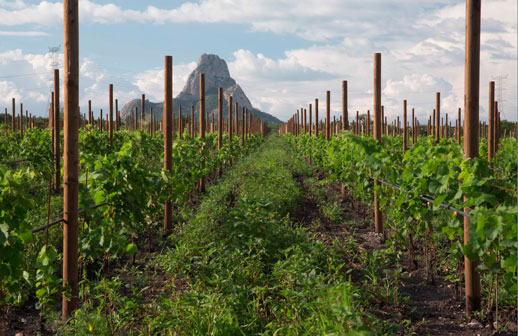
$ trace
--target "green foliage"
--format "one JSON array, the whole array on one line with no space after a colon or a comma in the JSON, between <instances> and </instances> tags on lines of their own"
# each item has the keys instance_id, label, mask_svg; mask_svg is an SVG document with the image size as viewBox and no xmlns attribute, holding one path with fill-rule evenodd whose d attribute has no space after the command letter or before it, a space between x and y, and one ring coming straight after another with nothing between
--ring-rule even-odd
<instances>
[{"instance_id":1,"label":"green foliage","mask_svg":"<svg viewBox=\"0 0 518 336\"><path fill-rule=\"evenodd\" d=\"M374 190L373 177L401 186L402 193L382 185L377 188L381 208L387 218L387 226L392 234L388 243L410 247L410 237L426 238L435 246L443 246L457 259L464 254L473 260L479 259L481 263L479 269L483 274L502 275L504 290L512 294L516 289L517 264L516 227L517 217L516 194L512 190L516 190L517 152L515 139L503 139L494 161L497 172L491 168L485 156L473 159L465 159L461 147L452 139L442 139L438 145L431 137L421 139L402 154L400 138L384 137L381 146L371 138L363 138L344 132L327 141L322 137L311 137L303 135L296 138L290 135L285 136L301 154L311 158L314 163L321 167L334 179L343 183L352 195L366 204L372 204ZM450 205L458 209L472 207L469 229L471 238L466 246L462 246L463 229L462 216L439 208L441 203ZM429 206L420 199L421 194L435 200ZM486 141L481 142L481 152L487 145ZM446 272L455 272L452 268ZM451 278L454 273L447 273Z\"/></svg>"},{"instance_id":2,"label":"green foliage","mask_svg":"<svg viewBox=\"0 0 518 336\"><path fill-rule=\"evenodd\" d=\"M24 246L31 241L32 235L29 230L30 228L26 220L29 211L32 205L32 199L27 190L27 185L31 183L35 176L34 172L28 168L14 171L5 168L0 165L0 280L0 302L17 303L23 302L27 294L23 291L29 280L29 275L25 270Z\"/></svg>"},{"instance_id":3,"label":"green foliage","mask_svg":"<svg viewBox=\"0 0 518 336\"><path fill-rule=\"evenodd\" d=\"M204 139L199 138L180 140L175 136L172 157L173 167L172 172L163 170L163 139L160 131L153 136L143 132L115 132L112 146L106 132L89 129L79 131L80 165L79 194L79 208L86 209L102 203L107 205L84 212L80 224L79 250L83 268L88 268L92 272L98 272L104 269L103 261L108 262L124 255L133 256L138 252L141 236L155 230L163 212L163 203L169 199L179 213L187 206L189 194L202 176L208 176L234 159L238 158L259 145L261 137L251 136L246 147L239 146L237 137L231 145L226 138L222 150L217 151L217 135L211 133ZM3 160L25 160L14 164L0 163L0 305L22 303L34 292L38 300L37 309L53 309L61 292L61 261L62 239L59 227L49 229L48 245L44 243L45 231L34 238L29 230L47 223L47 195L49 180L53 174L53 156L51 146L51 134L48 130L28 129L22 139L19 133L10 133L8 137L0 137L0 153ZM52 196L49 219L62 216L62 196ZM82 286L89 287L86 281Z\"/></svg>"}]
</instances>

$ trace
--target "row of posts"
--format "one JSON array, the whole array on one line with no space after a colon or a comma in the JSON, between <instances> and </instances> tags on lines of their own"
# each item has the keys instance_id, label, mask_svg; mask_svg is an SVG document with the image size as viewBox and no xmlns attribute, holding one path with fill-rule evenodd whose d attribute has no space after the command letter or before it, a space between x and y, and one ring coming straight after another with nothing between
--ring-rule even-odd
<instances>
[{"instance_id":1,"label":"row of posts","mask_svg":"<svg viewBox=\"0 0 518 336\"><path fill-rule=\"evenodd\" d=\"M113 100L113 84L109 84L109 90L110 114L113 115L113 102L115 102L115 118L113 126L108 114L105 118L102 108L100 109L99 117L95 118L92 108L92 101L88 100L88 114L82 114L79 126L85 128L89 125L101 131L109 131L111 140L114 131L118 131L123 127L117 99ZM151 135L162 128L162 121L156 119L151 107L147 116L145 110L145 95L142 95L140 111L136 106L125 120L125 128L131 131L136 130L148 131ZM228 133L233 129L235 134L240 134L244 131L242 125L235 120L243 119L236 114L234 123L231 123L232 117L232 97L229 95L229 116L225 119L218 115L216 121L216 113L211 114L207 111L205 115L205 129L212 133L217 131L221 119L224 132ZM177 118L172 118L172 128L174 133L178 133L181 139L185 131L192 137L199 133L196 126L199 122L199 118L194 112L195 106L191 105L190 115L184 115L180 104ZM27 111L25 117L22 112L14 120L5 108L4 120L7 125L5 132L6 137L10 132L20 132L23 138L23 131L35 126L35 117ZM48 129L57 131L62 129L59 112L59 96L54 93L59 90L59 82L57 78L54 87L54 92L51 93L51 100L48 117ZM267 129L261 120L253 114L249 113L248 108L242 107L246 124L245 130L250 134L261 134ZM13 109L15 105L15 98L12 98ZM235 108L239 111L238 103L236 101ZM59 77L59 69L54 71ZM19 107L23 112L23 103ZM51 136L55 139L55 131Z\"/></svg>"},{"instance_id":2,"label":"row of posts","mask_svg":"<svg viewBox=\"0 0 518 336\"><path fill-rule=\"evenodd\" d=\"M479 156L479 144L481 136L488 136L488 159L491 160L497 150L500 137L500 117L497 103L494 99L494 82L489 83L489 123L486 129L479 119L480 46L481 0L466 0L465 72L464 103L464 121L461 128L461 112L459 108L454 136L460 144L463 139L464 155L466 159L474 158ZM347 82L343 80L342 91L342 114L339 124L330 120L330 92L326 91L326 112L324 123L319 121L318 110L318 100L315 100L315 127L312 118L312 106L309 104L309 126L306 122L306 109L301 109L279 128L281 134L290 133L297 135L303 132L318 136L322 129L326 139L330 139L331 135L339 130L349 130L347 104ZM465 298L466 302L466 314L469 318L475 312L481 310L481 299L480 276L476 270L479 260L472 261L464 255ZM374 56L374 82L373 101L374 109L373 138L381 144L381 134L389 135L389 127L381 103L381 54L377 52ZM445 122L441 123L440 110L440 93L436 93L436 107L432 119L428 119L426 135L433 134L438 144L441 137L449 137L449 130L447 116ZM374 220L376 233L383 234L382 212L380 212L377 191L374 190ZM407 147L408 138L407 105L406 99L403 103L403 152ZM412 109L412 141L416 141L422 131ZM469 218L464 216L464 245L469 241ZM361 131L358 113L356 120L351 130L358 135ZM368 112L366 121L364 125L364 132L370 136L370 112ZM401 130L399 120L392 124L392 133L400 134ZM375 178L374 185L378 187L379 183ZM469 213L470 208L464 208L464 212ZM517 125L515 122L515 137Z\"/></svg>"},{"instance_id":3,"label":"row of posts","mask_svg":"<svg viewBox=\"0 0 518 336\"><path fill-rule=\"evenodd\" d=\"M342 114L338 119L334 115L332 120L328 119L328 111L330 92L326 91L326 115L323 120L319 120L319 100L315 99L314 104L309 104L308 108L301 108L284 124L280 128L280 135L290 133L296 135L303 133L311 135L318 135L321 131L327 139L343 130L350 130L353 134L371 136L373 132L373 125L370 110L364 115L360 116L359 111L356 111L356 119L349 124L348 119L344 124L343 119L348 117L347 105L343 104ZM440 117L440 92L436 92L436 106L428 120L426 128L421 126L413 107L411 111L411 122L407 122L407 100L403 100L403 112L402 121L399 115L389 124L385 115L384 106L381 106L381 124L382 134L389 136L403 136L403 151L407 150L410 139L415 144L422 135L428 136L433 135L438 142L441 138L454 138L462 146L462 134L464 126L461 116L461 108L458 109L457 118L453 128L447 112L444 117ZM489 85L489 123L479 121L479 138L488 138L488 162L492 160L499 147L500 139L512 136L518 139L518 122L514 122L514 132L507 132L507 128L502 135L500 111L498 113L498 102L494 100L495 90L495 82L491 81ZM342 100L347 102L347 81L342 81ZM438 120L440 118L440 125Z\"/></svg>"}]
</instances>

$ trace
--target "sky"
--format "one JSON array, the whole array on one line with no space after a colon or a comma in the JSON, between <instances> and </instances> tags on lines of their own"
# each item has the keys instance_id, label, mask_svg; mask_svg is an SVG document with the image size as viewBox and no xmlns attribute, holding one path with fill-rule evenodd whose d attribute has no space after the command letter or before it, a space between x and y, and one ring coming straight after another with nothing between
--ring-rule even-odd
<instances>
[{"instance_id":1,"label":"sky","mask_svg":"<svg viewBox=\"0 0 518 336\"><path fill-rule=\"evenodd\" d=\"M409 112L413 107L421 123L425 123L435 106L435 92L441 92L441 112L456 116L458 107L463 107L465 1L441 0L214 0L189 1L169 0L79 0L80 24L80 108L85 112L90 99L96 115L108 106L108 85L114 83L114 96L119 99L119 109L126 102L144 94L153 102L163 101L163 64L165 55L173 55L173 89L175 97L183 88L188 75L195 68L199 56L204 53L216 54L227 61L231 75L243 89L254 106L285 121L300 108L305 108L317 98L324 102L326 89L331 91L331 114L339 116L341 112L341 81L348 80L349 114L351 121L356 111L363 113L373 109L373 53L382 53L382 103L389 121L402 113L404 98L408 101ZM61 1L13 0L0 0L0 108L7 107L9 112L12 98L24 104L24 109L38 116L47 115L52 84L52 64L57 61L61 70L63 62L63 5ZM517 121L517 0L485 0L482 5L480 120L487 120L488 93L489 81L496 79L497 95L503 119ZM56 54L49 52L49 47L61 47Z\"/></svg>"}]
</instances>

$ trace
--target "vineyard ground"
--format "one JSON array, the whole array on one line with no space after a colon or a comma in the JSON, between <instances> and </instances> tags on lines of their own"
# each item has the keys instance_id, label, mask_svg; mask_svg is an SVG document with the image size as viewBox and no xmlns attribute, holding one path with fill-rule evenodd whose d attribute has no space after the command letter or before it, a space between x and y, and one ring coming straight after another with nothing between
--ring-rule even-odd
<instances>
[{"instance_id":1,"label":"vineyard ground","mask_svg":"<svg viewBox=\"0 0 518 336\"><path fill-rule=\"evenodd\" d=\"M355 300L350 307L362 323L380 334L453 335L495 335L488 325L473 331L464 321L464 300L455 300L455 288L438 276L435 285L427 284L422 266L412 271L406 257L385 246L382 239L373 232L372 211L347 195L343 198L338 184L331 181L318 169L306 163L288 149L282 139L275 137L229 171L209 189L203 198L194 200L191 212L182 216L189 219L176 226L174 234L167 239L156 236L141 247L134 260L128 258L113 266L107 277L91 288L91 306L80 310L68 326L49 324L48 329L61 334L95 334L143 335L170 331L174 334L212 334L225 335L261 333L279 329L282 335L317 334L321 331L307 329L321 322L308 311L317 311L327 323L354 324L354 317L334 316L332 310L343 305L334 295L337 288ZM20 310L18 317L36 323L34 312L24 317ZM36 327L26 325L24 336L36 334ZM341 287L349 278L353 287ZM512 332L501 332L497 335L512 335ZM514 312L507 312L510 322Z\"/></svg>"},{"instance_id":2,"label":"vineyard ground","mask_svg":"<svg viewBox=\"0 0 518 336\"><path fill-rule=\"evenodd\" d=\"M391 301L389 295L380 295L372 297L372 305L367 310L379 318L397 325L410 326L399 331L403 334L412 333L419 335L515 335L517 325L513 323L516 311L505 311L501 313L501 323L506 324L509 331L495 332L488 323L482 328L472 328L465 322L464 298L460 297L454 284L444 280L444 276L436 275L434 284L427 283L424 266L421 262L415 270L406 259L402 261L402 273L399 280L385 278L398 288L399 302ZM308 235L323 242L329 248L335 238L349 242L351 248L344 255L345 268L350 270L353 283L368 293L382 292L390 289L371 287L363 271L369 263L368 257L362 257L362 250L368 255L387 248L380 237L373 232L372 210L357 202L347 193L342 197L340 184L329 180L322 171L315 169L312 176L298 179L303 191L303 199L292 216L292 221L299 222L309 229ZM381 278L394 269L393 265L385 265L375 270Z\"/></svg>"}]
</instances>

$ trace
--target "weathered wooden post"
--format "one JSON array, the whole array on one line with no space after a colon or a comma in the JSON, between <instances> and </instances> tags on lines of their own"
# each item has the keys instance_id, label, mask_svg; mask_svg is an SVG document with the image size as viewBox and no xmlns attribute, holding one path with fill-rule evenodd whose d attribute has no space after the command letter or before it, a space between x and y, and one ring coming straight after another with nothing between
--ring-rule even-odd
<instances>
[{"instance_id":1,"label":"weathered wooden post","mask_svg":"<svg viewBox=\"0 0 518 336\"><path fill-rule=\"evenodd\" d=\"M218 150L221 150L223 145L222 137L223 135L223 90L220 86L220 88L218 88L218 121L217 125L218 129Z\"/></svg>"},{"instance_id":2,"label":"weathered wooden post","mask_svg":"<svg viewBox=\"0 0 518 336\"><path fill-rule=\"evenodd\" d=\"M329 140L330 138L330 91L326 91L326 140Z\"/></svg>"},{"instance_id":3,"label":"weathered wooden post","mask_svg":"<svg viewBox=\"0 0 518 336\"><path fill-rule=\"evenodd\" d=\"M245 139L248 140L249 136L249 113L247 107L245 110Z\"/></svg>"},{"instance_id":4,"label":"weathered wooden post","mask_svg":"<svg viewBox=\"0 0 518 336\"><path fill-rule=\"evenodd\" d=\"M70 289L63 292L62 299L62 319L66 320L77 306L78 300L78 180L79 174L78 163L79 159L78 140L79 112L79 61L78 0L64 0L64 84L64 147L64 211L63 234L63 287ZM54 120L59 120L59 87L55 86L56 101L56 113ZM55 123L55 130L59 131L59 123ZM59 132L55 142L59 143ZM59 153L59 145L58 145L55 153ZM55 81L59 83L59 75ZM59 74L55 69L55 76Z\"/></svg>"},{"instance_id":5,"label":"weathered wooden post","mask_svg":"<svg viewBox=\"0 0 518 336\"><path fill-rule=\"evenodd\" d=\"M432 134L435 139L436 131L436 111L437 110L433 109L432 126Z\"/></svg>"},{"instance_id":6,"label":"weathered wooden post","mask_svg":"<svg viewBox=\"0 0 518 336\"><path fill-rule=\"evenodd\" d=\"M172 126L173 102L172 93L173 89L172 76L172 56L165 56L164 63L164 102L162 120L164 130L163 142L164 140L164 169L172 173ZM164 207L164 222L163 226L166 233L170 232L172 228L172 204L170 200L166 200Z\"/></svg>"},{"instance_id":7,"label":"weathered wooden post","mask_svg":"<svg viewBox=\"0 0 518 336\"><path fill-rule=\"evenodd\" d=\"M15 98L12 98L12 117L11 121L12 127L12 132L16 132L16 123L15 118L16 120L15 103Z\"/></svg>"},{"instance_id":8,"label":"weathered wooden post","mask_svg":"<svg viewBox=\"0 0 518 336\"><path fill-rule=\"evenodd\" d=\"M374 53L374 98L373 96L374 103L374 140L381 144L381 128L382 124L381 115L381 53ZM374 194L374 210L375 232L379 234L383 234L383 229L382 214L379 209L378 193L375 189ZM374 179L374 184L375 188L380 185L377 179Z\"/></svg>"},{"instance_id":9,"label":"weathered wooden post","mask_svg":"<svg viewBox=\"0 0 518 336\"><path fill-rule=\"evenodd\" d=\"M348 115L348 96L347 81L343 80L345 81L342 81L342 130L348 130L349 128Z\"/></svg>"},{"instance_id":10,"label":"weathered wooden post","mask_svg":"<svg viewBox=\"0 0 518 336\"><path fill-rule=\"evenodd\" d=\"M308 133L307 126L307 116L306 109L303 109L304 123L304 133L306 134Z\"/></svg>"},{"instance_id":11,"label":"weathered wooden post","mask_svg":"<svg viewBox=\"0 0 518 336\"><path fill-rule=\"evenodd\" d=\"M491 163L495 153L494 151L495 149L495 125L495 82L491 81L489 84L489 97L488 120L489 124L488 141L488 161Z\"/></svg>"},{"instance_id":12,"label":"weathered wooden post","mask_svg":"<svg viewBox=\"0 0 518 336\"><path fill-rule=\"evenodd\" d=\"M444 138L446 138L446 140L449 136L448 135L448 115L446 112L445 115L444 120L445 118L444 125Z\"/></svg>"},{"instance_id":13,"label":"weathered wooden post","mask_svg":"<svg viewBox=\"0 0 518 336\"><path fill-rule=\"evenodd\" d=\"M478 134L479 112L479 91L480 69L480 33L481 11L481 0L466 0L466 18L465 57L465 86L464 101L465 105L464 132L464 154L467 159L478 157L479 153ZM472 261L465 255L465 284L466 314L469 318L473 312L480 310L481 306L480 283L480 277L476 269L479 261ZM468 243L470 235L469 230L469 225L470 219L464 216L464 244ZM464 211L469 212L470 208L465 208Z\"/></svg>"},{"instance_id":14,"label":"weathered wooden post","mask_svg":"<svg viewBox=\"0 0 518 336\"><path fill-rule=\"evenodd\" d=\"M415 144L417 141L417 133L415 127L416 129L417 123L415 121L415 115L413 107L412 110L412 144Z\"/></svg>"},{"instance_id":15,"label":"weathered wooden post","mask_svg":"<svg viewBox=\"0 0 518 336\"><path fill-rule=\"evenodd\" d=\"M407 100L404 100L403 103L403 152L406 152L407 148L407 106Z\"/></svg>"},{"instance_id":16,"label":"weathered wooden post","mask_svg":"<svg viewBox=\"0 0 518 336\"><path fill-rule=\"evenodd\" d=\"M436 143L439 143L441 135L440 120L441 120L440 115L440 92L436 92L436 100L435 119L436 126L435 133L435 137Z\"/></svg>"},{"instance_id":17,"label":"weathered wooden post","mask_svg":"<svg viewBox=\"0 0 518 336\"><path fill-rule=\"evenodd\" d=\"M59 70L55 68L54 73L54 113L53 118L54 126L53 124L54 144L54 189L55 193L58 193L60 188L61 183L60 168L60 157L61 159L60 150L60 101L59 74ZM72 7L76 6L70 3L71 0L67 0L64 3L66 8L67 4ZM74 53L71 51L67 50L68 53ZM76 43L73 41L69 41L69 43ZM65 24L67 24L66 19ZM67 27L65 27L65 31Z\"/></svg>"},{"instance_id":18,"label":"weathered wooden post","mask_svg":"<svg viewBox=\"0 0 518 336\"><path fill-rule=\"evenodd\" d=\"M359 111L356 111L356 128L355 133L358 135L360 135L360 124L359 115Z\"/></svg>"},{"instance_id":19,"label":"weathered wooden post","mask_svg":"<svg viewBox=\"0 0 518 336\"><path fill-rule=\"evenodd\" d=\"M229 95L228 100L228 130L229 144L231 152L232 154L232 137L233 129L232 112L233 114L232 107L233 103L232 101L232 97L233 96ZM232 164L232 158L230 158L230 164Z\"/></svg>"},{"instance_id":20,"label":"weathered wooden post","mask_svg":"<svg viewBox=\"0 0 518 336\"><path fill-rule=\"evenodd\" d=\"M93 124L93 115L91 105L91 100L88 100L88 124L91 125Z\"/></svg>"},{"instance_id":21,"label":"weathered wooden post","mask_svg":"<svg viewBox=\"0 0 518 336\"><path fill-rule=\"evenodd\" d=\"M495 155L498 151L500 139L501 132L500 117L500 113L498 110L498 103L496 100L494 103L495 129L494 146L494 151Z\"/></svg>"},{"instance_id":22,"label":"weathered wooden post","mask_svg":"<svg viewBox=\"0 0 518 336\"><path fill-rule=\"evenodd\" d=\"M236 99L235 106L235 133L238 138L240 134L239 125L239 112L238 103Z\"/></svg>"},{"instance_id":23,"label":"weathered wooden post","mask_svg":"<svg viewBox=\"0 0 518 336\"><path fill-rule=\"evenodd\" d=\"M178 118L179 136L180 141L182 138L183 140L183 131L184 129L183 124L182 109L182 105L179 105Z\"/></svg>"},{"instance_id":24,"label":"weathered wooden post","mask_svg":"<svg viewBox=\"0 0 518 336\"><path fill-rule=\"evenodd\" d=\"M115 130L117 133L120 129L120 115L118 107L118 99L115 99Z\"/></svg>"},{"instance_id":25,"label":"weathered wooden post","mask_svg":"<svg viewBox=\"0 0 518 336\"><path fill-rule=\"evenodd\" d=\"M109 131L110 145L113 146L113 100L113 84L109 84L109 126L108 124Z\"/></svg>"},{"instance_id":26,"label":"weathered wooden post","mask_svg":"<svg viewBox=\"0 0 518 336\"><path fill-rule=\"evenodd\" d=\"M200 94L199 123L199 130L200 136L203 140L205 137L206 122L205 118L206 116L205 109L205 74L201 72L199 80L200 80L199 85ZM205 192L205 179L203 175L200 179L200 192ZM205 163L202 157L201 162L201 167L203 170Z\"/></svg>"},{"instance_id":27,"label":"weathered wooden post","mask_svg":"<svg viewBox=\"0 0 518 336\"><path fill-rule=\"evenodd\" d=\"M318 137L319 135L319 126L318 103L318 99L315 99L315 136Z\"/></svg>"},{"instance_id":28,"label":"weathered wooden post","mask_svg":"<svg viewBox=\"0 0 518 336\"><path fill-rule=\"evenodd\" d=\"M18 128L19 128L21 137L23 138L23 131L24 133L23 124L23 103L20 103L20 111L19 115Z\"/></svg>"},{"instance_id":29,"label":"weathered wooden post","mask_svg":"<svg viewBox=\"0 0 518 336\"><path fill-rule=\"evenodd\" d=\"M312 122L312 104L309 104L309 136L312 136L312 127L313 129Z\"/></svg>"},{"instance_id":30,"label":"weathered wooden post","mask_svg":"<svg viewBox=\"0 0 518 336\"><path fill-rule=\"evenodd\" d=\"M240 132L241 138L241 146L244 146L245 142L245 107L242 107L241 118L241 134Z\"/></svg>"}]
</instances>

